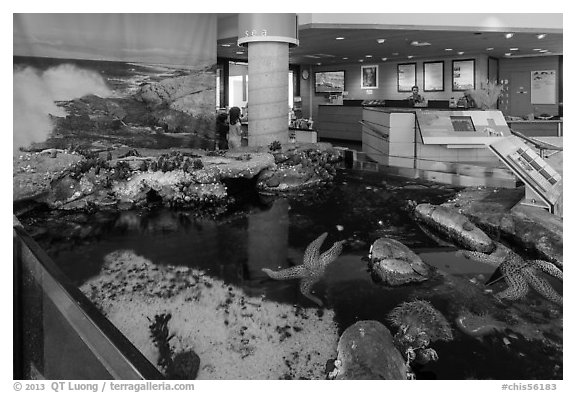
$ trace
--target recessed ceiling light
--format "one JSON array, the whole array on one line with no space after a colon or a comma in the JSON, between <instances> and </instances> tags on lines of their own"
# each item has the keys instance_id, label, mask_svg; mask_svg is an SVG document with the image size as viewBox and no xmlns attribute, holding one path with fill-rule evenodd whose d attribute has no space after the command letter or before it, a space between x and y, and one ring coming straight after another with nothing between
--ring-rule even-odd
<instances>
[{"instance_id":1,"label":"recessed ceiling light","mask_svg":"<svg viewBox=\"0 0 576 393\"><path fill-rule=\"evenodd\" d=\"M395 56L399 55L399 53L398 52L394 52L394 53L391 54Z\"/></svg>"},{"instance_id":2,"label":"recessed ceiling light","mask_svg":"<svg viewBox=\"0 0 576 393\"><path fill-rule=\"evenodd\" d=\"M220 46L225 47L229 47L232 45L230 44L223 44Z\"/></svg>"},{"instance_id":3,"label":"recessed ceiling light","mask_svg":"<svg viewBox=\"0 0 576 393\"><path fill-rule=\"evenodd\" d=\"M505 56L510 56L513 54L509 53L505 53Z\"/></svg>"},{"instance_id":4,"label":"recessed ceiling light","mask_svg":"<svg viewBox=\"0 0 576 393\"><path fill-rule=\"evenodd\" d=\"M422 41L413 41L409 44L417 47L426 46L432 45L428 42Z\"/></svg>"},{"instance_id":5,"label":"recessed ceiling light","mask_svg":"<svg viewBox=\"0 0 576 393\"><path fill-rule=\"evenodd\" d=\"M367 55L364 57L368 58L372 58L372 55Z\"/></svg>"},{"instance_id":6,"label":"recessed ceiling light","mask_svg":"<svg viewBox=\"0 0 576 393\"><path fill-rule=\"evenodd\" d=\"M517 51L520 49L518 48L510 48L510 51Z\"/></svg>"},{"instance_id":7,"label":"recessed ceiling light","mask_svg":"<svg viewBox=\"0 0 576 393\"><path fill-rule=\"evenodd\" d=\"M242 51L237 51L236 54L244 54L244 52Z\"/></svg>"},{"instance_id":8,"label":"recessed ceiling light","mask_svg":"<svg viewBox=\"0 0 576 393\"><path fill-rule=\"evenodd\" d=\"M363 59L359 59L359 62L363 62L364 60Z\"/></svg>"},{"instance_id":9,"label":"recessed ceiling light","mask_svg":"<svg viewBox=\"0 0 576 393\"><path fill-rule=\"evenodd\" d=\"M550 51L546 49L545 49L543 49L538 52L542 53L546 53Z\"/></svg>"},{"instance_id":10,"label":"recessed ceiling light","mask_svg":"<svg viewBox=\"0 0 576 393\"><path fill-rule=\"evenodd\" d=\"M377 43L380 44L384 43L386 40L387 39L381 38L379 39L377 39Z\"/></svg>"},{"instance_id":11,"label":"recessed ceiling light","mask_svg":"<svg viewBox=\"0 0 576 393\"><path fill-rule=\"evenodd\" d=\"M348 60L348 57L344 57L341 59L345 60Z\"/></svg>"},{"instance_id":12,"label":"recessed ceiling light","mask_svg":"<svg viewBox=\"0 0 576 393\"><path fill-rule=\"evenodd\" d=\"M383 57L382 59L381 57L382 61L387 61L388 58L387 57Z\"/></svg>"},{"instance_id":13,"label":"recessed ceiling light","mask_svg":"<svg viewBox=\"0 0 576 393\"><path fill-rule=\"evenodd\" d=\"M488 51L491 51L495 49L492 47L490 47L485 49Z\"/></svg>"},{"instance_id":14,"label":"recessed ceiling light","mask_svg":"<svg viewBox=\"0 0 576 393\"><path fill-rule=\"evenodd\" d=\"M543 49L539 48L534 48L533 51L540 51Z\"/></svg>"},{"instance_id":15,"label":"recessed ceiling light","mask_svg":"<svg viewBox=\"0 0 576 393\"><path fill-rule=\"evenodd\" d=\"M446 48L445 51L451 51L454 49L450 48Z\"/></svg>"},{"instance_id":16,"label":"recessed ceiling light","mask_svg":"<svg viewBox=\"0 0 576 393\"><path fill-rule=\"evenodd\" d=\"M410 59L414 57L413 55L408 55L407 58Z\"/></svg>"},{"instance_id":17,"label":"recessed ceiling light","mask_svg":"<svg viewBox=\"0 0 576 393\"><path fill-rule=\"evenodd\" d=\"M336 37L336 40L343 40L346 38L342 37Z\"/></svg>"},{"instance_id":18,"label":"recessed ceiling light","mask_svg":"<svg viewBox=\"0 0 576 393\"><path fill-rule=\"evenodd\" d=\"M542 39L546 37L546 34L539 34L538 36L537 34L537 39Z\"/></svg>"},{"instance_id":19,"label":"recessed ceiling light","mask_svg":"<svg viewBox=\"0 0 576 393\"><path fill-rule=\"evenodd\" d=\"M514 33L507 33L505 36L506 39L509 39L513 37L514 35Z\"/></svg>"},{"instance_id":20,"label":"recessed ceiling light","mask_svg":"<svg viewBox=\"0 0 576 393\"><path fill-rule=\"evenodd\" d=\"M457 51L458 55L462 55L465 53L463 51L459 51L458 53Z\"/></svg>"}]
</instances>

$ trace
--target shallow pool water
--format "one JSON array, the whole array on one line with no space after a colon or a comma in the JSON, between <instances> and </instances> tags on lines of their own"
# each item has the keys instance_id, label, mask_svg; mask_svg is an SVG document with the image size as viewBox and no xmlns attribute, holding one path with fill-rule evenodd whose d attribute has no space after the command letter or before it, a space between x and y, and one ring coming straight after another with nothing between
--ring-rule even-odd
<instances>
[{"instance_id":1,"label":"shallow pool water","mask_svg":"<svg viewBox=\"0 0 576 393\"><path fill-rule=\"evenodd\" d=\"M495 302L492 294L505 288L503 280L489 287L483 285L495 271L493 267L464 258L456 248L439 243L414 222L405 208L408 200L438 204L450 199L458 191L452 187L403 179L349 172L339 174L333 185L314 192L286 197L254 197L231 212L216 218L200 218L188 212L161 208L137 212L133 211L93 216L75 215L64 219L75 223L75 229L67 232L52 223L36 237L69 278L80 287L92 285L109 270L102 269L107 258L120 250L127 250L160 268L190 268L201 272L223 286L229 285L248 299L261 299L284 308L280 315L295 313L287 318L298 317L298 310L318 309L319 315L332 318L338 334L358 320L376 320L385 324L394 335L395 330L387 319L387 314L401 302L417 299L429 300L446 318L453 328L454 341L431 343L439 356L438 361L415 367L417 379L562 379L562 309L548 302L532 291L527 298L516 302ZM417 253L424 261L438 269L438 274L427 283L388 289L372 279L366 260L371 243L379 237L389 237L400 241ZM306 246L324 232L329 232L321 251L328 249L335 241L346 240L342 255L329 266L322 280L314 286L314 293L325 305L320 308L300 293L298 280L274 281L261 271L262 267L277 270L301 263ZM456 328L455 319L464 312L493 316L507 324L507 328L479 339L467 336ZM270 373L265 376L301 378L318 377L314 372L304 375L292 365L287 372ZM318 354L318 363L333 358L337 339L336 335L325 354ZM271 326L268 321L266 325L278 333L284 325ZM248 367L242 378L255 378ZM245 350L242 356L249 357L257 352ZM261 358L274 357L274 353L264 353ZM560 291L561 283L549 280ZM209 368L201 377L210 378ZM41 218L34 223L36 227L42 226ZM303 329L314 329L314 325L306 325Z\"/></svg>"}]
</instances>

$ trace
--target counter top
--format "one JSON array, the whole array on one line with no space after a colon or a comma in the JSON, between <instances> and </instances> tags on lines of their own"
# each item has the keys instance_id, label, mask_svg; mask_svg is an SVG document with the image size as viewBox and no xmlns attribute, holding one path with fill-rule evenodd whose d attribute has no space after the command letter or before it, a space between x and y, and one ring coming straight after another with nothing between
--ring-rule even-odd
<instances>
[{"instance_id":1,"label":"counter top","mask_svg":"<svg viewBox=\"0 0 576 393\"><path fill-rule=\"evenodd\" d=\"M557 123L563 122L563 119L551 119L545 120L547 119L535 119L533 120L507 120L507 123L548 123L559 122Z\"/></svg>"}]
</instances>

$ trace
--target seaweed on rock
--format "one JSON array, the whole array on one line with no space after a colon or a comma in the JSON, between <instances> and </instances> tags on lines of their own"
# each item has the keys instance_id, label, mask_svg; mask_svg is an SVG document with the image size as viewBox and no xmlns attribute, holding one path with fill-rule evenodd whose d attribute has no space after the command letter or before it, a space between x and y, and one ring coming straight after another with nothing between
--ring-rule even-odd
<instances>
[{"instance_id":1,"label":"seaweed on rock","mask_svg":"<svg viewBox=\"0 0 576 393\"><path fill-rule=\"evenodd\" d=\"M149 327L152 339L159 352L158 364L164 371L167 378L180 380L187 379L195 379L199 369L200 360L198 356L194 351L190 350L185 351L175 354L173 349L169 342L174 336L170 334L168 327L168 323L172 317L170 313L156 314L153 321L148 318L151 323Z\"/></svg>"}]
</instances>

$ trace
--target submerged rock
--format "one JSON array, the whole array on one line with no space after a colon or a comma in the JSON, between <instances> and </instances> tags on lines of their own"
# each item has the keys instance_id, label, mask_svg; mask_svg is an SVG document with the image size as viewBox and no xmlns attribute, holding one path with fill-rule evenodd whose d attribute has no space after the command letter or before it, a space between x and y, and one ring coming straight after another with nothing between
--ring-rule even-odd
<instances>
[{"instance_id":1,"label":"submerged rock","mask_svg":"<svg viewBox=\"0 0 576 393\"><path fill-rule=\"evenodd\" d=\"M167 371L167 375L169 379L184 380L191 380L196 379L199 369L200 363L200 359L198 355L192 350L188 350L183 352L177 353L172 360L172 364L170 366Z\"/></svg>"},{"instance_id":2,"label":"submerged rock","mask_svg":"<svg viewBox=\"0 0 576 393\"><path fill-rule=\"evenodd\" d=\"M469 312L464 312L455 319L457 328L465 334L472 337L479 338L490 334L497 331L502 331L506 329L506 324L496 320L491 316L487 314L483 315L474 314Z\"/></svg>"},{"instance_id":3,"label":"submerged rock","mask_svg":"<svg viewBox=\"0 0 576 393\"><path fill-rule=\"evenodd\" d=\"M427 280L431 273L431 268L422 261L420 257L403 244L393 239L385 238L380 238L373 243L370 253L370 265L373 273L386 285L395 286L407 284L415 282L422 282Z\"/></svg>"},{"instance_id":4,"label":"submerged rock","mask_svg":"<svg viewBox=\"0 0 576 393\"><path fill-rule=\"evenodd\" d=\"M461 214L455 209L443 206L438 206L426 203L417 205L414 211L416 219L421 221L447 236L458 244L472 250L481 252L488 253L494 250L496 246L489 236L477 227L465 216Z\"/></svg>"},{"instance_id":5,"label":"submerged rock","mask_svg":"<svg viewBox=\"0 0 576 393\"><path fill-rule=\"evenodd\" d=\"M378 321L368 320L358 322L346 329L340 338L338 345L338 356L335 362L335 369L331 372L331 376L336 379L353 380L407 380L408 369L401 354L394 345L393 338L388 329Z\"/></svg>"}]
</instances>

